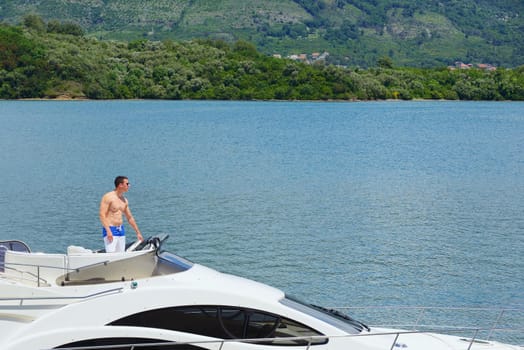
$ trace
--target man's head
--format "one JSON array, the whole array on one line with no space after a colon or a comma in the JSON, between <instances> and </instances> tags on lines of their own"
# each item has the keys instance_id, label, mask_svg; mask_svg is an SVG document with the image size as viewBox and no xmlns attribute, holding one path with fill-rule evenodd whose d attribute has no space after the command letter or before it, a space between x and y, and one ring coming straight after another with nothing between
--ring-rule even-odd
<instances>
[{"instance_id":1,"label":"man's head","mask_svg":"<svg viewBox=\"0 0 524 350\"><path fill-rule=\"evenodd\" d=\"M114 181L115 187L116 188L117 188L122 184L127 188L129 185L129 181L127 177L125 176L117 176Z\"/></svg>"}]
</instances>

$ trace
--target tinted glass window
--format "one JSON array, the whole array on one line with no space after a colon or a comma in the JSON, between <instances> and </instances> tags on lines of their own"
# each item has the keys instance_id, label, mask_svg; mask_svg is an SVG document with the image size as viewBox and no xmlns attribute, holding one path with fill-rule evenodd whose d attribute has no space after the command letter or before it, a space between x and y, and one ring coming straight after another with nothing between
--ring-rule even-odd
<instances>
[{"instance_id":1,"label":"tinted glass window","mask_svg":"<svg viewBox=\"0 0 524 350\"><path fill-rule=\"evenodd\" d=\"M322 336L322 334L298 322L272 314L256 310L223 306L190 306L184 307L167 308L147 311L126 317L111 323L114 326L131 326L157 328L185 332L223 339L250 339L303 337ZM277 339L279 340L264 341L264 344L275 345L301 345L308 344L308 340ZM327 342L326 338L314 339L311 344L323 344Z\"/></svg>"},{"instance_id":2,"label":"tinted glass window","mask_svg":"<svg viewBox=\"0 0 524 350\"><path fill-rule=\"evenodd\" d=\"M218 316L218 311L216 307L210 306L201 306L199 307L189 307L167 308L152 310L132 315L111 323L111 325L117 325L134 326L165 329L197 334L226 339L231 338L225 331L221 325Z\"/></svg>"},{"instance_id":3,"label":"tinted glass window","mask_svg":"<svg viewBox=\"0 0 524 350\"><path fill-rule=\"evenodd\" d=\"M310 337L321 336L324 335L312 329L292 320L288 319L282 319L275 331L275 337L278 338L303 337ZM282 340L274 341L274 345L307 345L310 340L312 345L324 344L328 342L327 338L315 338L317 339L305 340Z\"/></svg>"},{"instance_id":4,"label":"tinted glass window","mask_svg":"<svg viewBox=\"0 0 524 350\"><path fill-rule=\"evenodd\" d=\"M239 339L244 338L245 329L246 323L246 315L243 309L233 308L223 307L225 308L219 308L221 317L220 319L224 329L228 335L230 339Z\"/></svg>"},{"instance_id":5,"label":"tinted glass window","mask_svg":"<svg viewBox=\"0 0 524 350\"><path fill-rule=\"evenodd\" d=\"M56 347L54 349L81 347L96 347L96 349L125 350L132 350L134 345L138 344L169 343L165 341L156 339L136 338L104 338L102 339L92 339L74 342ZM135 349L146 350L201 350L204 348L186 344L170 344L168 345L141 345Z\"/></svg>"},{"instance_id":6,"label":"tinted glass window","mask_svg":"<svg viewBox=\"0 0 524 350\"><path fill-rule=\"evenodd\" d=\"M265 313L257 312L249 312L249 320L246 331L245 338L271 338L275 337L275 329L279 324L281 319L277 316Z\"/></svg>"}]
</instances>

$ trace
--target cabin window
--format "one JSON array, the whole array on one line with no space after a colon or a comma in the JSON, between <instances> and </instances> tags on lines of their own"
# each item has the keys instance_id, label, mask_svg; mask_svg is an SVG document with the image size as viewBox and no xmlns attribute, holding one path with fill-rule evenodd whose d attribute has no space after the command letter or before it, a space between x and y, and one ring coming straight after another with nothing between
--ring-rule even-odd
<instances>
[{"instance_id":1,"label":"cabin window","mask_svg":"<svg viewBox=\"0 0 524 350\"><path fill-rule=\"evenodd\" d=\"M79 347L96 347L96 349L125 350L137 349L144 350L204 350L204 348L188 344L177 344L173 343L164 345L159 345L159 343L171 343L164 340L143 338L103 338L82 340L62 345L54 348L55 349ZM147 344L154 344L154 343L158 345L144 345Z\"/></svg>"},{"instance_id":2,"label":"cabin window","mask_svg":"<svg viewBox=\"0 0 524 350\"><path fill-rule=\"evenodd\" d=\"M129 326L157 328L190 333L211 337L225 339L248 339L279 338L272 340L256 342L256 344L275 345L307 345L310 340L299 339L284 339L296 337L320 337L311 340L312 345L327 343L327 339L322 337L322 334L298 322L269 313L256 310L226 306L188 306L186 307L176 307L151 310L132 315L110 323L113 326Z\"/></svg>"}]
</instances>

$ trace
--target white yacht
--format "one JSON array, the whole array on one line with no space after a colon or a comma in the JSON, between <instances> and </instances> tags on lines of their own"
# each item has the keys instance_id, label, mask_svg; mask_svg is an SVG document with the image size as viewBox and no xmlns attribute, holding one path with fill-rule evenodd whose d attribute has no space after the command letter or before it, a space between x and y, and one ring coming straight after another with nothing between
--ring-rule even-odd
<instances>
[{"instance_id":1,"label":"white yacht","mask_svg":"<svg viewBox=\"0 0 524 350\"><path fill-rule=\"evenodd\" d=\"M88 349L195 350L213 349L220 350L289 350L293 349L342 350L389 350L396 349L419 350L511 350L524 350L524 347L469 337L416 330L402 330L368 326L338 311L307 304L289 297L282 291L260 283L213 270L161 249L162 243L168 236L157 236L131 245L125 253L94 252L80 247L69 247L66 254L32 253L27 245L19 241L0 241L0 350Z\"/></svg>"}]
</instances>

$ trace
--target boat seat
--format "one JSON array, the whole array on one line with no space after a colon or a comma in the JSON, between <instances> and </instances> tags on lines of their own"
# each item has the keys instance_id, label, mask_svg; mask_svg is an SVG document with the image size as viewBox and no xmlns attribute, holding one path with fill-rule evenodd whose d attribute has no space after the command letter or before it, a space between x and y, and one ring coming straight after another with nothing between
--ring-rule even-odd
<instances>
[{"instance_id":1,"label":"boat seat","mask_svg":"<svg viewBox=\"0 0 524 350\"><path fill-rule=\"evenodd\" d=\"M67 255L82 254L89 254L93 253L93 251L89 249L79 246L78 246L71 245L67 247Z\"/></svg>"},{"instance_id":2,"label":"boat seat","mask_svg":"<svg viewBox=\"0 0 524 350\"><path fill-rule=\"evenodd\" d=\"M68 265L66 254L54 254L34 253L20 252L9 250L5 251L4 264L5 273L28 283L46 284L49 281L53 281L56 277L65 273Z\"/></svg>"},{"instance_id":3,"label":"boat seat","mask_svg":"<svg viewBox=\"0 0 524 350\"><path fill-rule=\"evenodd\" d=\"M69 269L68 273L57 278L56 284L64 286L75 285L101 283L120 281L128 281L153 276L156 265L156 254L155 250L124 253L97 253L87 254L69 255Z\"/></svg>"}]
</instances>

